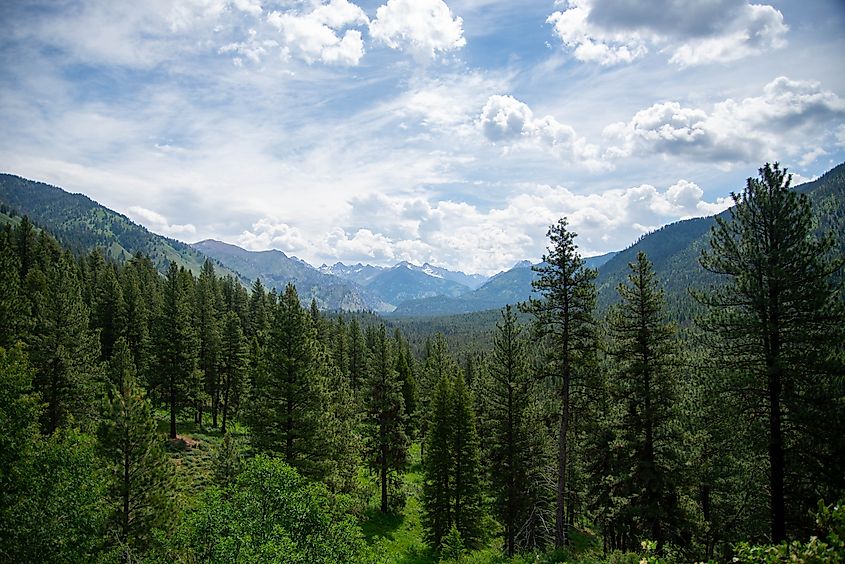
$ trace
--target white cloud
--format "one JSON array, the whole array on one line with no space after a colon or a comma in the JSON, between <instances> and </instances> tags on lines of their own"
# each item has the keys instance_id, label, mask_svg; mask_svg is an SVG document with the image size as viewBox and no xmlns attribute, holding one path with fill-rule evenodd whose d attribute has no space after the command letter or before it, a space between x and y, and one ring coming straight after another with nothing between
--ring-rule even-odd
<instances>
[{"instance_id":1,"label":"white cloud","mask_svg":"<svg viewBox=\"0 0 845 564\"><path fill-rule=\"evenodd\" d=\"M632 242L643 233L671 221L717 213L727 208L732 201L727 197L709 201L704 197L704 191L694 182L683 179L663 190L647 184L586 194L577 193L561 186L535 185L520 186L518 193L506 199L501 205L486 210L467 202L374 193L351 201L352 209L345 221L354 227L336 228L323 238L324 248L318 252L324 262L337 259L392 264L398 261L427 262L465 271L492 274L526 258L539 259L547 242L544 236L549 225L566 216L579 236L577 242L584 254L596 254L618 249Z\"/></svg>"},{"instance_id":2,"label":"white cloud","mask_svg":"<svg viewBox=\"0 0 845 564\"><path fill-rule=\"evenodd\" d=\"M287 253L294 253L309 249L309 243L298 228L289 225L271 218L263 218L252 224L252 229L243 231L238 238L238 244L249 250L260 250L277 249Z\"/></svg>"},{"instance_id":3,"label":"white cloud","mask_svg":"<svg viewBox=\"0 0 845 564\"><path fill-rule=\"evenodd\" d=\"M238 56L233 57L233 61L236 66L242 66L244 58L256 64L267 54L268 50L280 46L275 40L259 40L255 29L248 30L248 39L244 42L235 42L222 46L218 52L222 54L233 53Z\"/></svg>"},{"instance_id":4,"label":"white cloud","mask_svg":"<svg viewBox=\"0 0 845 564\"><path fill-rule=\"evenodd\" d=\"M391 48L405 50L420 58L434 59L438 53L461 48L467 43L463 35L462 18L453 16L447 4L441 0L390 0L376 10L376 18L370 23L369 30L373 39L382 42Z\"/></svg>"},{"instance_id":5,"label":"white cloud","mask_svg":"<svg viewBox=\"0 0 845 564\"><path fill-rule=\"evenodd\" d=\"M330 64L349 65L353 66L359 63L364 54L364 47L361 32L357 30L344 28L365 25L370 21L360 7L345 0L332 0L327 4L322 4L306 13L272 11L267 17L267 21L282 33L283 43L288 52L310 63L320 61Z\"/></svg>"},{"instance_id":6,"label":"white cloud","mask_svg":"<svg viewBox=\"0 0 845 564\"><path fill-rule=\"evenodd\" d=\"M547 22L553 25L555 33L567 47L571 48L575 57L583 62L596 62L603 65L609 65L621 63L629 63L647 53L648 37L643 36L641 32L618 32L608 31L589 22L591 4L590 0L570 0L567 10L555 12L548 17Z\"/></svg>"},{"instance_id":7,"label":"white cloud","mask_svg":"<svg viewBox=\"0 0 845 564\"><path fill-rule=\"evenodd\" d=\"M581 164L590 169L605 169L607 165L600 160L598 147L587 142L585 138L579 137L572 126L558 122L552 115L536 119L529 106L511 96L494 95L488 98L479 118L479 126L484 134L490 141L511 144L523 142L535 143L551 149L557 155L568 160Z\"/></svg>"},{"instance_id":8,"label":"white cloud","mask_svg":"<svg viewBox=\"0 0 845 564\"><path fill-rule=\"evenodd\" d=\"M128 214L132 219L145 226L153 232L173 237L184 237L196 234L196 227L192 224L171 224L166 217L152 210L147 209L140 206L131 206L128 210Z\"/></svg>"},{"instance_id":9,"label":"white cloud","mask_svg":"<svg viewBox=\"0 0 845 564\"><path fill-rule=\"evenodd\" d=\"M605 128L604 134L613 144L607 151L609 157L645 156L653 154L684 155L728 164L745 161L777 160L800 154L805 161L823 154L822 143L834 144L835 130L845 121L845 100L829 90L823 90L818 82L792 80L780 76L765 86L761 96L750 97L737 101L729 99L716 103L710 111L699 108L684 107L678 102L662 102L637 112L630 121L611 124Z\"/></svg>"},{"instance_id":10,"label":"white cloud","mask_svg":"<svg viewBox=\"0 0 845 564\"><path fill-rule=\"evenodd\" d=\"M555 34L578 60L606 65L629 63L645 55L651 47L659 47L672 53L669 61L682 67L718 62L729 62L782 47L786 44L784 37L788 29L781 13L770 5L749 4L744 0L718 0L701 3L680 2L669 0L642 3L625 0L569 0L565 10L553 12L546 21L553 25Z\"/></svg>"},{"instance_id":11,"label":"white cloud","mask_svg":"<svg viewBox=\"0 0 845 564\"><path fill-rule=\"evenodd\" d=\"M261 16L263 12L263 9L260 0L234 0L233 3L236 8L241 11L249 14L257 18Z\"/></svg>"}]
</instances>

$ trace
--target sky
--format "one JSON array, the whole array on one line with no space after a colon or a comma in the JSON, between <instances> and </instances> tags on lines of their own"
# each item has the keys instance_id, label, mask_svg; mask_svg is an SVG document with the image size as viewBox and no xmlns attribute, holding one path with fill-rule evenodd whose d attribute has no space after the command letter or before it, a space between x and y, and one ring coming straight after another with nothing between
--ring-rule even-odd
<instances>
[{"instance_id":1,"label":"sky","mask_svg":"<svg viewBox=\"0 0 845 564\"><path fill-rule=\"evenodd\" d=\"M258 0L0 0L0 170L82 193L158 233L189 242L213 237L254 250L275 248L315 264L425 262L470 273L494 274L524 259L538 260L544 251L548 226L565 216L584 256L624 249L643 234L676 220L720 212L765 162L779 161L794 174L793 184L812 179L845 160L845 4L839 0L790 1L752 4L742 0L543 0L305 0L275 2Z\"/></svg>"}]
</instances>

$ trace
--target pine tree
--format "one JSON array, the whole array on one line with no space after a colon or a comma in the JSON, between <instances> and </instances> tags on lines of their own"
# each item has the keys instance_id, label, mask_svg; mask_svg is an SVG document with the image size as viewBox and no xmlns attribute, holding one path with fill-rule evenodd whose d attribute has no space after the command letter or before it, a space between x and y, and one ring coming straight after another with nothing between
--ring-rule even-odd
<instances>
[{"instance_id":1,"label":"pine tree","mask_svg":"<svg viewBox=\"0 0 845 564\"><path fill-rule=\"evenodd\" d=\"M225 315L219 369L221 379L220 383L222 390L222 421L221 432L225 435L227 431L227 425L229 416L232 411L231 407L232 399L241 397L246 386L246 374L248 366L248 348L241 327L239 318L235 313L230 311Z\"/></svg>"},{"instance_id":2,"label":"pine tree","mask_svg":"<svg viewBox=\"0 0 845 564\"><path fill-rule=\"evenodd\" d=\"M566 516L572 512L567 481L571 471L568 448L570 437L573 379L595 349L595 342L593 313L596 293L594 283L597 272L586 267L574 243L575 234L567 229L567 222L562 217L557 224L551 226L547 234L550 244L541 264L531 268L540 275L531 283L534 290L542 295L542 299L531 298L524 309L535 316L537 332L551 341L548 349L553 355L550 360L556 373L552 376L557 382L557 391L560 407L558 438L558 455L555 526L555 546L559 548L568 543Z\"/></svg>"},{"instance_id":3,"label":"pine tree","mask_svg":"<svg viewBox=\"0 0 845 564\"><path fill-rule=\"evenodd\" d=\"M423 460L423 469L424 475L422 491L423 523L429 544L435 548L439 547L447 532L454 522L452 498L452 458L453 432L451 416L453 390L448 375L443 375L437 382L436 387L431 396L431 428L425 439L427 443Z\"/></svg>"},{"instance_id":4,"label":"pine tree","mask_svg":"<svg viewBox=\"0 0 845 564\"><path fill-rule=\"evenodd\" d=\"M247 416L252 432L253 445L260 451L278 454L286 462L310 477L320 477L319 461L321 457L319 441L320 420L325 404L325 388L318 370L316 341L307 311L302 308L295 287L289 283L273 315L273 322L263 362L254 382L252 399Z\"/></svg>"},{"instance_id":5,"label":"pine tree","mask_svg":"<svg viewBox=\"0 0 845 564\"><path fill-rule=\"evenodd\" d=\"M150 364L150 333L149 329L151 304L147 303L142 291L137 266L131 261L120 270L120 280L124 305L124 311L121 319L122 323L119 333L125 339L130 350L139 380L143 380Z\"/></svg>"},{"instance_id":6,"label":"pine tree","mask_svg":"<svg viewBox=\"0 0 845 564\"><path fill-rule=\"evenodd\" d=\"M101 271L97 273L92 299L92 328L99 330L101 354L102 361L108 361L111 357L114 344L118 338L124 323L123 319L126 309L121 286L118 281L114 266L101 260L99 267Z\"/></svg>"},{"instance_id":7,"label":"pine tree","mask_svg":"<svg viewBox=\"0 0 845 564\"><path fill-rule=\"evenodd\" d=\"M48 434L52 433L71 416L82 422L92 418L100 381L99 348L96 336L89 328L89 313L82 299L81 287L76 262L67 253L49 268L44 294L35 298L42 303L30 347L32 363L36 370L35 387L47 405L45 416L44 428Z\"/></svg>"},{"instance_id":8,"label":"pine tree","mask_svg":"<svg viewBox=\"0 0 845 564\"><path fill-rule=\"evenodd\" d=\"M464 380L462 372L458 370L454 382L451 413L452 431L452 455L454 522L466 546L477 547L483 535L482 524L483 513L482 500L482 474L479 439L476 428L476 419L472 395Z\"/></svg>"},{"instance_id":9,"label":"pine tree","mask_svg":"<svg viewBox=\"0 0 845 564\"><path fill-rule=\"evenodd\" d=\"M193 324L193 292L191 274L171 261L164 286L162 310L158 316L156 331L156 385L163 393L169 407L170 417L170 438L174 440L177 436L176 420L180 408L190 403L196 396L196 385L198 346L198 339Z\"/></svg>"},{"instance_id":10,"label":"pine tree","mask_svg":"<svg viewBox=\"0 0 845 564\"><path fill-rule=\"evenodd\" d=\"M366 370L367 354L365 340L359 324L354 317L348 325L349 337L349 375L352 388L356 392L361 388Z\"/></svg>"},{"instance_id":11,"label":"pine tree","mask_svg":"<svg viewBox=\"0 0 845 564\"><path fill-rule=\"evenodd\" d=\"M621 283L617 289L622 301L614 307L608 317L609 333L611 338L610 353L616 361L615 400L625 406L619 430L627 457L622 466L624 489L634 494L628 512L631 520L630 527L638 538L656 540L660 549L672 532L682 529L682 521L678 508L678 476L677 447L681 440L675 430L676 406L678 402L677 386L674 375L676 358L674 328L667 322L663 295L651 264L644 253L639 252L635 263L629 264L630 272L627 283ZM675 534L673 540L681 540Z\"/></svg>"},{"instance_id":12,"label":"pine tree","mask_svg":"<svg viewBox=\"0 0 845 564\"><path fill-rule=\"evenodd\" d=\"M385 326L381 325L378 331L375 349L371 351L366 390L365 401L367 413L365 423L365 428L369 467L378 472L381 490L381 513L389 512L388 488L390 475L403 469L407 461L409 443L405 430L405 414L401 383L395 368L393 345L386 335Z\"/></svg>"},{"instance_id":13,"label":"pine tree","mask_svg":"<svg viewBox=\"0 0 845 564\"><path fill-rule=\"evenodd\" d=\"M220 317L218 309L218 294L217 281L211 261L206 258L196 284L196 316L199 341L198 366L203 374L205 393L211 398L212 410L212 425L217 428L220 394L219 358L221 346L221 330ZM198 418L201 425L202 419L202 402L198 402Z\"/></svg>"},{"instance_id":14,"label":"pine tree","mask_svg":"<svg viewBox=\"0 0 845 564\"><path fill-rule=\"evenodd\" d=\"M235 481L240 471L242 463L240 452L237 442L230 432L225 432L223 441L218 450L215 463L214 474L215 479L218 485L225 487L232 485Z\"/></svg>"},{"instance_id":15,"label":"pine tree","mask_svg":"<svg viewBox=\"0 0 845 564\"><path fill-rule=\"evenodd\" d=\"M21 282L19 260L12 245L12 231L6 227L0 233L0 347L10 347L23 337L28 323L28 310Z\"/></svg>"},{"instance_id":16,"label":"pine tree","mask_svg":"<svg viewBox=\"0 0 845 564\"><path fill-rule=\"evenodd\" d=\"M843 258L830 256L834 245L832 234L815 237L812 210L807 196L790 190L791 176L777 164L767 164L759 170L759 178L749 178L742 194L735 194L729 220L719 216L711 234L710 249L703 251L700 260L703 268L722 276L726 284L695 296L712 310L711 315L701 320L702 328L720 338L712 344L723 366L736 369L743 379L729 386L740 392L749 410L760 415L766 425L770 505L771 539L776 544L786 539L788 518L794 528L802 525L819 489L833 495L844 490L845 434L841 386L836 385L830 372L841 371L844 320L840 289L832 285L832 275L842 268ZM808 481L818 484L808 496L798 490Z\"/></svg>"},{"instance_id":17,"label":"pine tree","mask_svg":"<svg viewBox=\"0 0 845 564\"><path fill-rule=\"evenodd\" d=\"M414 417L410 416L416 412L417 404L417 387L416 378L414 372L414 366L415 362L407 341L402 336L398 328L395 333L394 339L396 343L396 370L400 381L406 416L406 423L405 430L407 436L413 437L416 426L416 422Z\"/></svg>"},{"instance_id":18,"label":"pine tree","mask_svg":"<svg viewBox=\"0 0 845 564\"><path fill-rule=\"evenodd\" d=\"M145 549L150 540L152 530L167 523L172 513L173 468L163 448L163 437L159 435L150 404L136 380L134 364L126 341L121 338L116 342L111 364L113 384L98 435L103 457L108 462L112 477L113 520L124 561L132 560L132 555Z\"/></svg>"},{"instance_id":19,"label":"pine tree","mask_svg":"<svg viewBox=\"0 0 845 564\"><path fill-rule=\"evenodd\" d=\"M531 378L525 344L520 327L510 305L502 311L502 320L498 324L489 366L489 373L478 377L485 385L480 388L485 397L487 408L486 416L490 430L487 448L492 490L498 517L504 527L505 547L508 556L513 556L516 549L517 528L527 521L530 498L527 491L529 468L532 463L526 412L531 401Z\"/></svg>"}]
</instances>

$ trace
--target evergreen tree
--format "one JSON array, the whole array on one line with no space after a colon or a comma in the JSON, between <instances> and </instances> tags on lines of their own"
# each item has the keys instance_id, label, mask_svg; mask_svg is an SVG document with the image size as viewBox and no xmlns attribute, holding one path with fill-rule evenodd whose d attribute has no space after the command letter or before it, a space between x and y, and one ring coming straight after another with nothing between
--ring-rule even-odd
<instances>
[{"instance_id":1,"label":"evergreen tree","mask_svg":"<svg viewBox=\"0 0 845 564\"><path fill-rule=\"evenodd\" d=\"M121 320L123 324L119 333L126 341L132 356L138 378L143 381L150 364L150 333L149 329L151 304L147 303L143 294L137 266L131 261L120 270L120 278L124 307L124 311Z\"/></svg>"},{"instance_id":2,"label":"evergreen tree","mask_svg":"<svg viewBox=\"0 0 845 564\"><path fill-rule=\"evenodd\" d=\"M196 397L197 375L198 339L193 324L192 282L190 273L170 262L164 287L162 309L157 319L156 336L156 385L164 395L169 407L170 419L169 437L174 440L177 436L176 422L179 409L188 404Z\"/></svg>"},{"instance_id":3,"label":"evergreen tree","mask_svg":"<svg viewBox=\"0 0 845 564\"><path fill-rule=\"evenodd\" d=\"M240 324L240 319L235 313L230 311L225 315L219 371L221 376L222 400L222 421L221 432L226 434L229 416L232 412L231 405L233 399L241 397L244 391L246 383L246 374L248 366L248 348Z\"/></svg>"},{"instance_id":4,"label":"evergreen tree","mask_svg":"<svg viewBox=\"0 0 845 564\"><path fill-rule=\"evenodd\" d=\"M526 412L531 401L531 378L525 343L521 335L522 330L510 305L502 311L502 320L498 323L489 369L489 374L478 378L486 384L482 388L487 406L486 415L490 429L487 447L491 483L497 515L504 528L505 548L508 556L513 556L516 549L517 528L527 521L530 498L527 491L529 470L532 463Z\"/></svg>"},{"instance_id":5,"label":"evergreen tree","mask_svg":"<svg viewBox=\"0 0 845 564\"><path fill-rule=\"evenodd\" d=\"M431 396L431 428L425 439L427 443L423 460L423 471L422 504L424 509L423 522L427 540L435 548L439 547L447 532L454 523L452 497L452 458L453 432L451 416L453 390L447 375L443 375L437 382L436 387Z\"/></svg>"},{"instance_id":6,"label":"evergreen tree","mask_svg":"<svg viewBox=\"0 0 845 564\"><path fill-rule=\"evenodd\" d=\"M319 441L320 421L324 406L325 387L318 370L316 341L307 311L302 308L295 287L289 283L274 313L271 331L264 360L254 382L252 399L247 418L252 430L253 445L260 451L278 454L286 462L310 477L320 477L318 461L327 453L321 453Z\"/></svg>"},{"instance_id":7,"label":"evergreen tree","mask_svg":"<svg viewBox=\"0 0 845 564\"><path fill-rule=\"evenodd\" d=\"M249 299L249 324L244 328L244 332L249 339L256 337L263 346L270 331L270 321L268 309L268 299L266 291L260 279L256 278L251 288L251 293Z\"/></svg>"},{"instance_id":8,"label":"evergreen tree","mask_svg":"<svg viewBox=\"0 0 845 564\"><path fill-rule=\"evenodd\" d=\"M677 533L683 526L678 507L679 469L677 450L680 440L675 428L676 408L678 401L677 386L674 375L676 358L674 328L667 322L663 295L651 264L644 253L639 252L635 263L629 264L630 272L627 283L620 284L617 289L622 301L608 315L609 334L611 338L610 353L616 361L615 400L625 406L618 431L628 457L622 463L623 489L633 494L630 507L626 508L635 537L657 541L659 549L667 539L679 541Z\"/></svg>"},{"instance_id":9,"label":"evergreen tree","mask_svg":"<svg viewBox=\"0 0 845 564\"><path fill-rule=\"evenodd\" d=\"M409 437L413 436L416 427L414 417L410 416L416 412L417 402L417 389L416 378L414 372L414 366L415 362L408 343L402 336L401 332L397 328L394 339L396 344L396 369L401 385L401 389L404 402L406 417L406 433Z\"/></svg>"},{"instance_id":10,"label":"evergreen tree","mask_svg":"<svg viewBox=\"0 0 845 564\"><path fill-rule=\"evenodd\" d=\"M196 284L196 315L199 341L198 366L203 374L205 394L211 398L212 410L212 426L217 427L220 396L220 388L219 357L221 350L221 330L220 315L218 311L218 297L217 280L212 262L206 258ZM198 418L201 425L202 418L202 402L198 402Z\"/></svg>"},{"instance_id":11,"label":"evergreen tree","mask_svg":"<svg viewBox=\"0 0 845 564\"><path fill-rule=\"evenodd\" d=\"M50 435L71 416L82 422L93 417L100 381L99 348L96 336L89 328L89 317L88 310L82 300L81 286L76 263L67 253L49 268L46 287L43 293L36 298L42 304L30 347L32 363L36 370L35 387L47 405L43 427Z\"/></svg>"},{"instance_id":12,"label":"evergreen tree","mask_svg":"<svg viewBox=\"0 0 845 564\"><path fill-rule=\"evenodd\" d=\"M222 443L217 453L214 471L214 477L218 485L222 487L226 487L234 483L240 471L242 463L240 452L237 442L230 432L226 432Z\"/></svg>"},{"instance_id":13,"label":"evergreen tree","mask_svg":"<svg viewBox=\"0 0 845 564\"><path fill-rule=\"evenodd\" d=\"M845 434L842 390L830 373L841 372L844 320L840 290L832 285L832 275L842 268L843 257L830 257L834 244L832 234L816 238L811 207L806 195L792 191L787 170L768 163L759 170L759 178L749 178L742 194L735 194L729 220L719 216L711 234L710 249L703 251L699 262L708 270L722 276L726 284L695 296L713 312L701 321L702 328L720 337L713 345L723 366L736 369L741 379L729 386L740 393L749 410L760 414L766 425L770 505L771 540L778 544L786 538L788 523L793 530L806 525L807 510L820 494L838 496L845 490ZM807 482L815 484L808 492L801 492Z\"/></svg>"},{"instance_id":14,"label":"evergreen tree","mask_svg":"<svg viewBox=\"0 0 845 564\"><path fill-rule=\"evenodd\" d=\"M132 561L133 555L145 549L150 540L152 530L167 523L172 513L171 503L173 492L173 467L163 449L163 437L159 435L149 402L136 380L134 365L126 340L120 338L115 345L111 366L113 384L99 432L100 446L112 476L112 490L110 500L113 505L113 521L124 561Z\"/></svg>"},{"instance_id":15,"label":"evergreen tree","mask_svg":"<svg viewBox=\"0 0 845 564\"><path fill-rule=\"evenodd\" d=\"M454 522L466 546L477 547L483 535L482 476L479 441L476 426L476 419L472 395L464 380L462 372L458 371L454 381L453 400L451 412L452 440L452 455Z\"/></svg>"},{"instance_id":16,"label":"evergreen tree","mask_svg":"<svg viewBox=\"0 0 845 564\"><path fill-rule=\"evenodd\" d=\"M356 392L362 387L366 370L367 352L364 336L356 319L354 317L349 324L348 328L349 332L349 375L352 388Z\"/></svg>"},{"instance_id":17,"label":"evergreen tree","mask_svg":"<svg viewBox=\"0 0 845 564\"><path fill-rule=\"evenodd\" d=\"M586 267L574 243L575 234L567 229L567 222L562 217L557 224L551 226L547 234L550 244L541 264L532 268L538 275L531 285L541 295L541 299L530 298L524 309L534 315L539 335L546 337L550 342L549 350L552 354L551 362L554 370L560 409L558 435L558 454L555 527L555 547L561 547L568 543L567 524L567 509L571 515L572 506L566 507L570 492L567 487L567 479L571 472L568 448L570 435L573 380L579 368L583 368L595 349L595 342L593 314L596 293L594 283L597 272Z\"/></svg>"},{"instance_id":18,"label":"evergreen tree","mask_svg":"<svg viewBox=\"0 0 845 564\"><path fill-rule=\"evenodd\" d=\"M114 266L101 260L99 266L100 272L96 274L96 281L93 288L92 305L92 328L99 329L101 355L102 361L108 361L111 357L115 342L120 335L121 329L125 324L123 320L126 309L121 286L118 281Z\"/></svg>"},{"instance_id":19,"label":"evergreen tree","mask_svg":"<svg viewBox=\"0 0 845 564\"><path fill-rule=\"evenodd\" d=\"M22 338L28 323L28 310L21 282L19 260L12 245L12 231L5 227L0 233L0 347L12 347L16 341Z\"/></svg>"},{"instance_id":20,"label":"evergreen tree","mask_svg":"<svg viewBox=\"0 0 845 564\"><path fill-rule=\"evenodd\" d=\"M375 349L371 351L365 398L366 410L365 431L369 466L378 473L381 490L381 513L389 512L388 489L390 475L403 469L407 461L409 443L405 430L405 414L401 383L395 368L393 345L387 335L383 324L378 331Z\"/></svg>"}]
</instances>

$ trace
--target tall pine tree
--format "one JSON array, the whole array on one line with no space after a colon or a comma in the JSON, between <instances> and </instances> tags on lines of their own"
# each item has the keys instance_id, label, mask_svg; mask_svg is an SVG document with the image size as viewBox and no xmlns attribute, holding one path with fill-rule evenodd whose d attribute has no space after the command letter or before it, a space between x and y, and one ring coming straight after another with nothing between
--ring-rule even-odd
<instances>
[{"instance_id":1,"label":"tall pine tree","mask_svg":"<svg viewBox=\"0 0 845 564\"><path fill-rule=\"evenodd\" d=\"M729 387L740 392L749 410L760 415L766 425L770 507L771 539L775 544L785 540L789 528L794 532L810 526L806 517L819 495L841 495L845 488L845 435L842 388L831 375L841 371L844 319L840 288L834 287L831 276L842 268L842 256L832 256L833 234L817 237L808 196L790 190L791 178L786 169L768 163L759 170L759 178L748 178L743 194L735 194L729 220L719 216L711 234L710 248L701 253L701 266L723 277L725 284L697 294L698 299L711 308L711 314L700 321L704 329L720 338L712 344L722 366L735 368L742 379ZM805 491L808 481L815 485Z\"/></svg>"},{"instance_id":2,"label":"tall pine tree","mask_svg":"<svg viewBox=\"0 0 845 564\"><path fill-rule=\"evenodd\" d=\"M575 234L567 229L567 220L562 218L547 233L550 243L540 265L531 268L539 275L531 286L543 297L539 300L532 297L524 309L534 315L538 333L549 340L548 350L551 354L551 377L556 383L559 404L558 449L555 528L555 547L561 547L568 543L567 519L572 510L570 493L566 483L571 473L569 451L573 382L580 368L584 367L595 348L595 332L593 314L596 296L594 281L597 274L595 270L586 268L574 242Z\"/></svg>"},{"instance_id":3,"label":"tall pine tree","mask_svg":"<svg viewBox=\"0 0 845 564\"><path fill-rule=\"evenodd\" d=\"M388 488L391 475L403 469L407 460L409 442L405 430L405 413L401 382L395 369L394 352L394 345L386 335L385 326L379 328L374 349L371 351L365 398L366 409L365 430L369 466L378 473L381 491L381 513L389 512Z\"/></svg>"},{"instance_id":4,"label":"tall pine tree","mask_svg":"<svg viewBox=\"0 0 845 564\"><path fill-rule=\"evenodd\" d=\"M112 517L124 561L132 561L134 555L144 550L149 543L152 530L167 523L171 517L174 483L173 467L163 448L164 437L159 434L150 404L135 377L135 370L127 342L121 338L116 342L110 367L113 384L99 431L100 447L112 476L112 483L110 501L113 507Z\"/></svg>"}]
</instances>

